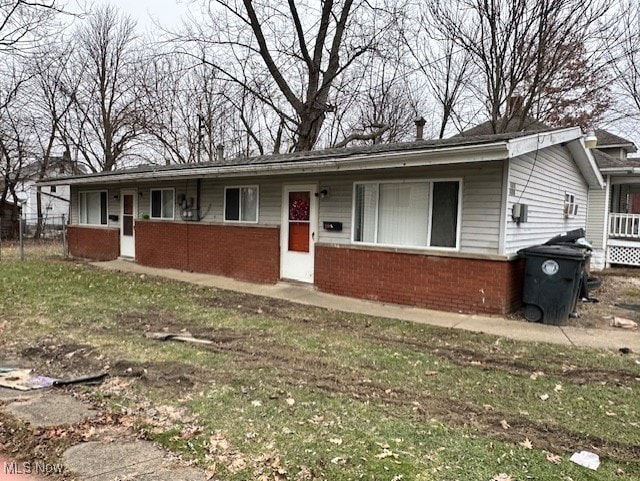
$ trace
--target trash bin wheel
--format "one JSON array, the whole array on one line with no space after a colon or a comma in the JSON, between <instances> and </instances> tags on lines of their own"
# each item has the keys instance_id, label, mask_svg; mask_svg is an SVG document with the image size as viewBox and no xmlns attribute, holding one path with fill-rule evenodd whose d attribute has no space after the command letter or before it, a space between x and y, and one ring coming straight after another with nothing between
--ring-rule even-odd
<instances>
[{"instance_id":1,"label":"trash bin wheel","mask_svg":"<svg viewBox=\"0 0 640 481\"><path fill-rule=\"evenodd\" d=\"M524 308L524 315L527 321L532 322L540 322L543 317L543 313L540 307L531 304L527 304Z\"/></svg>"}]
</instances>

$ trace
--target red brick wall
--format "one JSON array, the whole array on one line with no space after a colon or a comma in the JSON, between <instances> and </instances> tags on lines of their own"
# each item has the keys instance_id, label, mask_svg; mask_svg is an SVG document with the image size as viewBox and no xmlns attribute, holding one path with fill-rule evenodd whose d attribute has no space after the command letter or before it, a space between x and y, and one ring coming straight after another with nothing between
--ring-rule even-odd
<instances>
[{"instance_id":1,"label":"red brick wall","mask_svg":"<svg viewBox=\"0 0 640 481\"><path fill-rule=\"evenodd\" d=\"M315 284L320 290L340 295L449 311L469 313L504 314L517 309L521 304L524 264L521 260L509 261L476 259L390 252L346 247L332 247L317 245L315 251Z\"/></svg>"},{"instance_id":2,"label":"red brick wall","mask_svg":"<svg viewBox=\"0 0 640 481\"><path fill-rule=\"evenodd\" d=\"M100 261L111 260L118 258L120 254L119 228L110 228L70 225L67 230L67 235L68 249L71 256Z\"/></svg>"},{"instance_id":3,"label":"red brick wall","mask_svg":"<svg viewBox=\"0 0 640 481\"><path fill-rule=\"evenodd\" d=\"M279 280L280 263L279 228L211 225L195 223L136 221L136 263L154 267L169 268L220 275L258 283L275 283Z\"/></svg>"}]
</instances>

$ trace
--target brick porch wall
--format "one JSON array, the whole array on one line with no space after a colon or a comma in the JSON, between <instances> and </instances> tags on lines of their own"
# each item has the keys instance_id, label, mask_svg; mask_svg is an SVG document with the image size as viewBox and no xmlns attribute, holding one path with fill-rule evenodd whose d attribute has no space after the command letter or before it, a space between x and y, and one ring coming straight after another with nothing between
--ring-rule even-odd
<instances>
[{"instance_id":1,"label":"brick porch wall","mask_svg":"<svg viewBox=\"0 0 640 481\"><path fill-rule=\"evenodd\" d=\"M120 249L119 228L113 228L69 225L67 229L67 236L68 248L70 256L100 261L112 260L119 257L120 253Z\"/></svg>"},{"instance_id":2,"label":"brick porch wall","mask_svg":"<svg viewBox=\"0 0 640 481\"><path fill-rule=\"evenodd\" d=\"M279 279L280 263L279 228L273 227L229 226L173 222L145 221L136 221L136 262L142 265L221 275L236 279L259 283L276 283Z\"/></svg>"},{"instance_id":3,"label":"brick porch wall","mask_svg":"<svg viewBox=\"0 0 640 481\"><path fill-rule=\"evenodd\" d=\"M343 247L317 245L315 251L315 285L322 291L347 296L456 312L494 314L504 315L517 309L521 304L524 264L523 260L490 260L403 253Z\"/></svg>"}]
</instances>

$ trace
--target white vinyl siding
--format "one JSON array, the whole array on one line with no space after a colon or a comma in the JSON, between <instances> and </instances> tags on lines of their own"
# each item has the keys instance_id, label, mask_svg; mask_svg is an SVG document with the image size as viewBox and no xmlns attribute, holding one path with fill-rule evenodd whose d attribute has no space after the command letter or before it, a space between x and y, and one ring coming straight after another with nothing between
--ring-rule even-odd
<instances>
[{"instance_id":1,"label":"white vinyl siding","mask_svg":"<svg viewBox=\"0 0 640 481\"><path fill-rule=\"evenodd\" d=\"M463 164L453 167L442 166L407 170L399 169L377 173L369 172L345 172L307 176L300 175L279 179L271 177L257 177L251 179L251 184L259 187L258 225L272 226L281 224L282 185L317 183L318 189L329 188L329 195L319 199L318 227L316 231L317 242L329 245L350 245L352 236L353 192L355 182L375 182L391 180L414 179L444 180L453 178L462 179L460 238L460 252L498 255L500 208L503 162L497 161L477 164ZM224 223L224 187L234 187L232 181L216 179L202 179L200 200L202 223ZM190 179L173 182L169 181L155 182L151 185L140 184L110 185L108 196L110 200L123 188L138 188L140 206L145 206L140 215L149 214L151 189L175 189L175 195L185 194L187 198L197 198L196 180ZM325 230L322 222L340 222L343 230ZM109 214L119 215L119 202L109 201ZM119 222L109 221L110 226L117 227ZM77 209L72 209L72 213L77 215ZM239 179L236 185L243 185ZM78 194L74 188L74 198ZM176 216L177 223L182 221Z\"/></svg>"},{"instance_id":2,"label":"white vinyl siding","mask_svg":"<svg viewBox=\"0 0 640 481\"><path fill-rule=\"evenodd\" d=\"M588 186L574 162L566 150L558 146L517 157L510 161L509 184L515 183L515 196L509 191L507 208L506 253L514 253L522 248L543 243L554 236L569 230L586 227L586 219ZM527 204L527 220L519 225L511 219L511 210L514 203ZM565 192L573 194L576 202L579 206L577 215L568 217L564 215Z\"/></svg>"},{"instance_id":3,"label":"white vinyl siding","mask_svg":"<svg viewBox=\"0 0 640 481\"><path fill-rule=\"evenodd\" d=\"M587 226L586 230L587 238L595 249L602 249L604 246L604 238L607 234L608 227L606 221L608 207L607 196L607 190L594 187L589 190L588 198L587 219Z\"/></svg>"}]
</instances>

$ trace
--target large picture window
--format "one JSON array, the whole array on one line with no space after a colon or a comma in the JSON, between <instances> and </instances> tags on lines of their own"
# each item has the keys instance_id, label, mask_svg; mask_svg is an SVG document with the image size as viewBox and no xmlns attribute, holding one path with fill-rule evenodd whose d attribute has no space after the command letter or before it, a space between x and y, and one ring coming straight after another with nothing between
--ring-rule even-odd
<instances>
[{"instance_id":1,"label":"large picture window","mask_svg":"<svg viewBox=\"0 0 640 481\"><path fill-rule=\"evenodd\" d=\"M224 220L234 222L258 222L258 186L243 186L241 187L229 187L225 188Z\"/></svg>"},{"instance_id":2,"label":"large picture window","mask_svg":"<svg viewBox=\"0 0 640 481\"><path fill-rule=\"evenodd\" d=\"M79 224L96 225L107 225L107 191L94 191L92 192L79 192Z\"/></svg>"},{"instance_id":3,"label":"large picture window","mask_svg":"<svg viewBox=\"0 0 640 481\"><path fill-rule=\"evenodd\" d=\"M354 184L354 218L353 242L394 246L452 248L458 248L458 236L460 181L431 181L371 182Z\"/></svg>"},{"instance_id":4,"label":"large picture window","mask_svg":"<svg viewBox=\"0 0 640 481\"><path fill-rule=\"evenodd\" d=\"M174 198L175 196L174 189L153 189L151 192L151 218L156 219L174 219L174 215L175 203Z\"/></svg>"}]
</instances>

